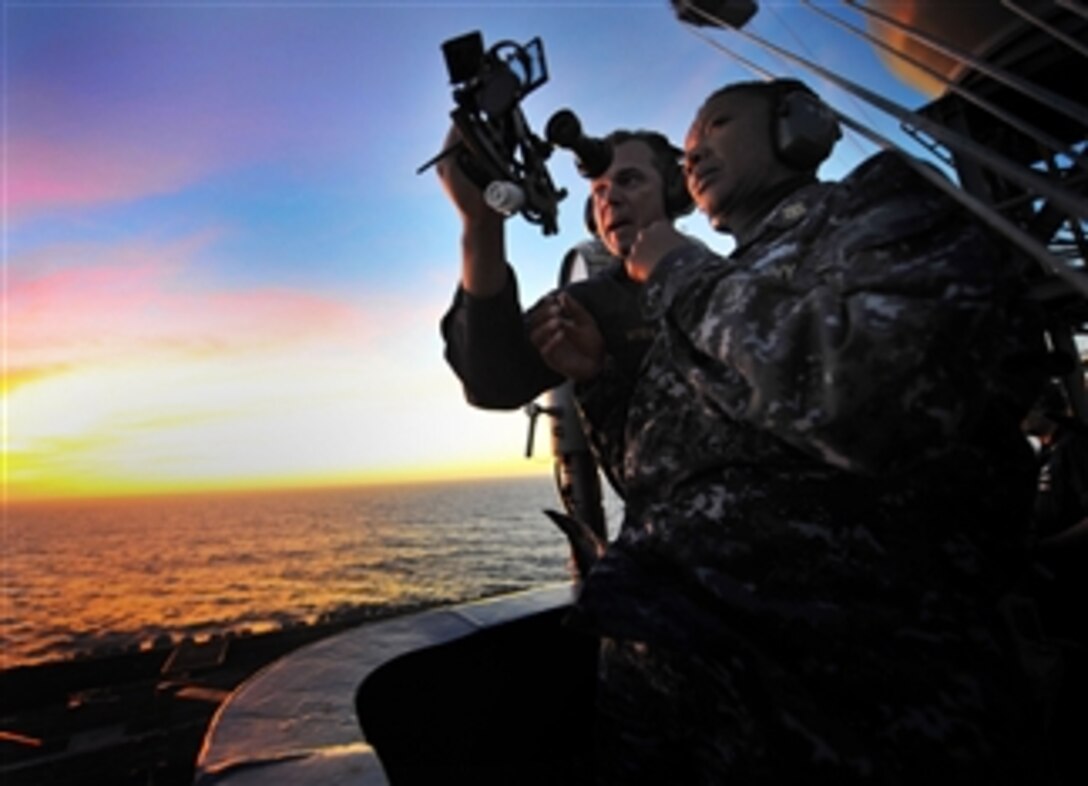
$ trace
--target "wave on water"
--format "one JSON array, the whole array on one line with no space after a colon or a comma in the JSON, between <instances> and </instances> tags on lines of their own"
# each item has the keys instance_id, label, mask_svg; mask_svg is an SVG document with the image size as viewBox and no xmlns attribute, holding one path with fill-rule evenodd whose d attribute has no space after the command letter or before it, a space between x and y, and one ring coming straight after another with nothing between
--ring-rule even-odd
<instances>
[{"instance_id":1,"label":"wave on water","mask_svg":"<svg viewBox=\"0 0 1088 786\"><path fill-rule=\"evenodd\" d=\"M11 508L7 520L0 615L0 669L77 657L169 647L183 639L251 634L308 624L360 620L529 588L570 578L569 552L563 537L540 511L558 504L550 477L512 480L361 488L237 496L186 497Z\"/></svg>"}]
</instances>

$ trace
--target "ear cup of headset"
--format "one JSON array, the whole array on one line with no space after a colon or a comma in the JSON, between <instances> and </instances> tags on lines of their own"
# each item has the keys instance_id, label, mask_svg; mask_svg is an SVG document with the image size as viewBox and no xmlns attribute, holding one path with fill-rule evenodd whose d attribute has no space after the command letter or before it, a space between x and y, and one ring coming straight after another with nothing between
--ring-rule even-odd
<instances>
[{"instance_id":1,"label":"ear cup of headset","mask_svg":"<svg viewBox=\"0 0 1088 786\"><path fill-rule=\"evenodd\" d=\"M779 159L791 167L803 171L813 170L829 156L841 133L837 119L828 105L814 95L801 90L795 90L780 97L777 106L774 131L776 151Z\"/></svg>"},{"instance_id":2,"label":"ear cup of headset","mask_svg":"<svg viewBox=\"0 0 1088 786\"><path fill-rule=\"evenodd\" d=\"M592 195L585 200L583 219L585 226L590 235L594 237L598 237L596 222L595 223Z\"/></svg>"},{"instance_id":3,"label":"ear cup of headset","mask_svg":"<svg viewBox=\"0 0 1088 786\"><path fill-rule=\"evenodd\" d=\"M671 168L665 185L665 210L669 218L673 219L691 212L694 208L694 203L686 185L686 180L682 166L678 163Z\"/></svg>"}]
</instances>

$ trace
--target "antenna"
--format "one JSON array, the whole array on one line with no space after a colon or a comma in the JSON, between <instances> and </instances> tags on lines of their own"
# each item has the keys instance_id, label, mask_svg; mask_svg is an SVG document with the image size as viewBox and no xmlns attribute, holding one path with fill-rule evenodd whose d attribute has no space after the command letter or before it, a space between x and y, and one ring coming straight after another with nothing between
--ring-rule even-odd
<instances>
[{"instance_id":1,"label":"antenna","mask_svg":"<svg viewBox=\"0 0 1088 786\"><path fill-rule=\"evenodd\" d=\"M1011 0L1001 0L1002 5L1043 30L1057 40L1061 41L1084 57L1088 58L1088 47L1047 22L1039 17L1031 13Z\"/></svg>"}]
</instances>

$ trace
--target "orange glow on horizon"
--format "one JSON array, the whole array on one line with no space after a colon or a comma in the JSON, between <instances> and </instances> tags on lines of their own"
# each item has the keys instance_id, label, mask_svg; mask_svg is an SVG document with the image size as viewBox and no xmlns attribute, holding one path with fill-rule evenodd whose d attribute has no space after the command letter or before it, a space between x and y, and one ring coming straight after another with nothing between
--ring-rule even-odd
<instances>
[{"instance_id":1,"label":"orange glow on horizon","mask_svg":"<svg viewBox=\"0 0 1088 786\"><path fill-rule=\"evenodd\" d=\"M21 487L5 486L4 502L11 505L61 503L79 501L111 501L180 496L267 493L376 486L404 485L536 477L547 478L551 476L551 459L539 457L530 460L515 457L511 460L498 460L386 469L317 477L290 476L274 477L240 477L225 479L160 480L102 479L81 481L77 479L59 480Z\"/></svg>"},{"instance_id":2,"label":"orange glow on horizon","mask_svg":"<svg viewBox=\"0 0 1088 786\"><path fill-rule=\"evenodd\" d=\"M113 296L88 294L87 281L123 281L130 296L161 311L179 303L160 275L169 265L145 267L146 276L126 279L120 266L23 281L19 322L11 322L8 363L3 370L4 441L3 500L22 502L350 486L549 474L541 438L535 461L523 459L527 421L522 413L486 413L467 406L454 376L442 362L433 324L445 304L365 299L352 303L263 289L258 295L204 298L199 315L189 307L198 300L186 294L173 322L160 320L152 337L139 308L127 308ZM49 318L82 300L80 319Z\"/></svg>"}]
</instances>

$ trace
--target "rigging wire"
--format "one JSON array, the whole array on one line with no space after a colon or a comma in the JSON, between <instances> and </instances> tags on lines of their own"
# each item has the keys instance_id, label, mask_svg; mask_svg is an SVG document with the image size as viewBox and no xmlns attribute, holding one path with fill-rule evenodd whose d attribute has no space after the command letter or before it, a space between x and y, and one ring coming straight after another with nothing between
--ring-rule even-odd
<instances>
[{"instance_id":1,"label":"rigging wire","mask_svg":"<svg viewBox=\"0 0 1088 786\"><path fill-rule=\"evenodd\" d=\"M857 95L870 104L901 121L915 126L954 151L971 156L1008 180L1016 183L1024 188L1048 199L1071 214L1080 218L1088 217L1088 201L1054 186L1036 171L1023 167L970 138L888 99L863 86L752 33L742 29L730 28L738 35L770 51L819 75L830 82ZM713 16L697 8L698 12L713 22Z\"/></svg>"},{"instance_id":2,"label":"rigging wire","mask_svg":"<svg viewBox=\"0 0 1088 786\"><path fill-rule=\"evenodd\" d=\"M1082 56L1088 57L1088 48L1082 43L1074 39L1039 17L1031 13L1011 0L1000 0L1003 6L1045 32L1055 39L1064 43Z\"/></svg>"},{"instance_id":3,"label":"rigging wire","mask_svg":"<svg viewBox=\"0 0 1088 786\"><path fill-rule=\"evenodd\" d=\"M942 84L950 91L994 116L1029 137L1041 143L1052 152L1062 154L1070 159L1083 170L1088 171L1088 161L1077 151L1036 126L1030 124L974 92L963 87L936 70L844 20L817 6L810 0L801 0L802 4L809 7L815 12L873 45L879 47L922 71Z\"/></svg>"},{"instance_id":4,"label":"rigging wire","mask_svg":"<svg viewBox=\"0 0 1088 786\"><path fill-rule=\"evenodd\" d=\"M1088 6L1081 4L1079 6L1075 0L1056 0L1057 5L1078 15L1088 20Z\"/></svg>"},{"instance_id":5,"label":"rigging wire","mask_svg":"<svg viewBox=\"0 0 1088 786\"><path fill-rule=\"evenodd\" d=\"M1012 73L977 58L968 53L953 47L919 31L886 14L867 6L860 5L857 0L842 0L842 2L900 31L943 55L968 65L977 71L1036 101L1077 121L1083 125L1088 127L1088 112L1085 108L1046 88L1023 79Z\"/></svg>"},{"instance_id":6,"label":"rigging wire","mask_svg":"<svg viewBox=\"0 0 1088 786\"><path fill-rule=\"evenodd\" d=\"M983 201L961 189L935 169L913 156L905 155L905 159L919 175L969 210L980 220L992 229L998 231L1050 272L1083 295L1088 296L1088 280L1059 259L1044 245ZM904 152L895 142L838 110L831 108L838 120L846 127L859 134L883 149ZM697 29L694 25L688 24L691 33L765 79L774 79L776 75L753 61L721 44ZM853 84L832 74L838 80Z\"/></svg>"},{"instance_id":7,"label":"rigging wire","mask_svg":"<svg viewBox=\"0 0 1088 786\"><path fill-rule=\"evenodd\" d=\"M777 11L776 4L768 4L768 8L779 24L790 36L799 48L806 52L810 58L815 59L816 55L805 42L787 23L784 16ZM875 125L875 121L869 115L865 106L854 94L847 94L847 97L860 115L871 125ZM852 134L848 136L853 145L861 155L865 155L867 152L856 135Z\"/></svg>"}]
</instances>

